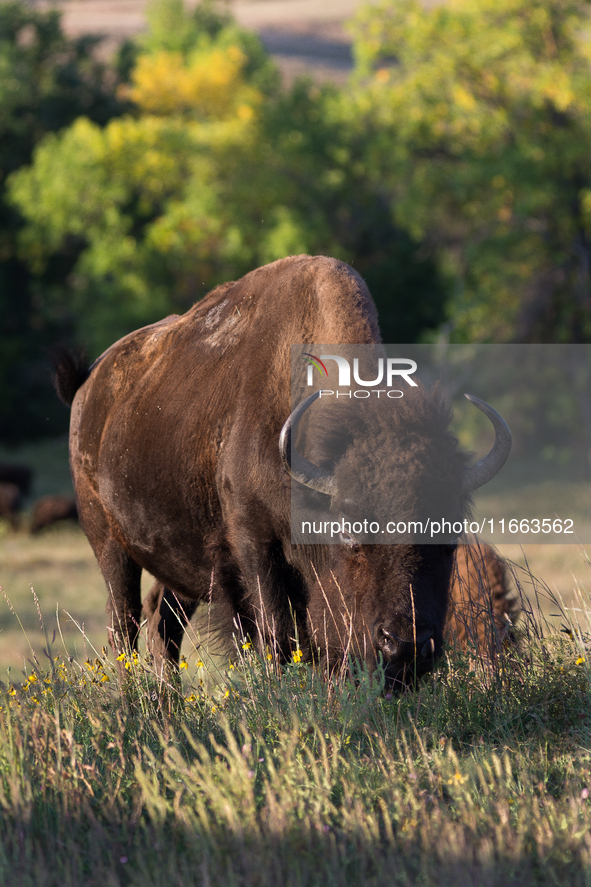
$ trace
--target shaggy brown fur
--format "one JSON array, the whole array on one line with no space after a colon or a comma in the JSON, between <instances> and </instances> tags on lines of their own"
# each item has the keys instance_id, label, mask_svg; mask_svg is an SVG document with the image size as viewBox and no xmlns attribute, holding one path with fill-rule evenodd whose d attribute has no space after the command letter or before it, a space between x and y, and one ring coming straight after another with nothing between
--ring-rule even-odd
<instances>
[{"instance_id":1,"label":"shaggy brown fur","mask_svg":"<svg viewBox=\"0 0 591 887\"><path fill-rule=\"evenodd\" d=\"M30 528L30 533L35 533L52 524L62 520L78 520L78 515L75 497L64 495L48 495L36 501L33 507L32 518Z\"/></svg>"},{"instance_id":2,"label":"shaggy brown fur","mask_svg":"<svg viewBox=\"0 0 591 887\"><path fill-rule=\"evenodd\" d=\"M445 644L465 651L469 650L491 661L506 645L516 643L513 628L520 615L519 602L512 591L507 567L504 561L491 546L479 540L458 547L452 575L451 592L444 633ZM355 598L347 599L332 574L312 586L308 608L308 628L311 639L316 639L316 649L320 656L330 650L329 637L333 641L336 653L349 649L363 656L363 633L358 637L359 621L355 617ZM182 602L169 597L164 605L162 600L165 589L156 581L144 601L143 608L144 618L148 619L148 635L151 639L151 650L156 657L164 655L163 639L165 632L162 613L170 613L168 624L169 637L180 643L182 636L181 626L185 626L189 620L186 612L193 612L189 602ZM214 615L212 622L215 631L219 631L220 627Z\"/></svg>"},{"instance_id":3,"label":"shaggy brown fur","mask_svg":"<svg viewBox=\"0 0 591 887\"><path fill-rule=\"evenodd\" d=\"M380 654L387 662L392 682L419 656L414 671L428 670L441 652L454 545L291 545L290 479L282 466L278 444L280 431L290 413L290 346L294 343L380 344L375 305L360 277L344 263L322 257L297 256L275 262L215 290L181 317L173 316L128 335L108 349L88 371L79 361L62 359L57 365L58 389L72 404L70 456L81 520L109 588L110 640L115 651L136 644L141 615L140 576L145 568L166 591L150 593L148 605L150 643L155 655L177 663L184 624L200 601L211 599L231 636L237 621L263 650L271 640L285 659L294 648L294 617L300 645L309 654L322 639L316 628L322 599L316 576L335 576L346 600L336 619L354 612L357 649L371 669ZM368 504L387 519L412 505L419 486L428 486L447 520L462 519L468 503L460 491L467 458L448 429L449 412L439 397L418 387L391 405L386 416L368 407L363 432L349 406L313 416L298 436L299 446L319 465L331 458L338 489L331 497L313 492L313 506L323 513L354 515ZM381 470L386 492L378 502L368 491L361 467L368 461ZM336 660L346 653L336 634L328 644ZM338 431L344 441L336 461L329 445ZM368 442L367 423L377 447Z\"/></svg>"},{"instance_id":4,"label":"shaggy brown fur","mask_svg":"<svg viewBox=\"0 0 591 887\"><path fill-rule=\"evenodd\" d=\"M507 567L503 560L490 545L477 540L472 543L458 547L452 579L451 597L444 636L448 643L457 644L463 649L472 649L487 658L493 658L507 642L514 642L513 626L519 615L519 604L511 589Z\"/></svg>"}]
</instances>

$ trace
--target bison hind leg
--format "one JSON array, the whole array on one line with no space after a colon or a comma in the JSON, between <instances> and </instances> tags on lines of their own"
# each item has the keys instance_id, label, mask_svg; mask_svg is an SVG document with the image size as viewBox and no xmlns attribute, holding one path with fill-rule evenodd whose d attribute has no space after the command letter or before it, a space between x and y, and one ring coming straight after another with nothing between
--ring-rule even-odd
<instances>
[{"instance_id":1,"label":"bison hind leg","mask_svg":"<svg viewBox=\"0 0 591 887\"><path fill-rule=\"evenodd\" d=\"M144 615L147 620L147 636L148 650L153 656L157 671L161 673L166 664L178 666L180 653L180 649L185 629L193 615L197 606L197 601L191 601L180 597L161 583L156 580L143 604Z\"/></svg>"},{"instance_id":2,"label":"bison hind leg","mask_svg":"<svg viewBox=\"0 0 591 887\"><path fill-rule=\"evenodd\" d=\"M142 569L112 537L105 543L97 557L109 594L106 610L108 619L109 642L116 656L136 650L140 627L141 611L141 575Z\"/></svg>"}]
</instances>

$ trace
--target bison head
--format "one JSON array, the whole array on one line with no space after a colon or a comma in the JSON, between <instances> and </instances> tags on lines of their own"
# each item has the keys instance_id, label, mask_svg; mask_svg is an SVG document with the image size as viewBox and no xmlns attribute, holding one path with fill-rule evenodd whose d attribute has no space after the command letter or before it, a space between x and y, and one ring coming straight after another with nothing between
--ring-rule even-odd
<instances>
[{"instance_id":1,"label":"bison head","mask_svg":"<svg viewBox=\"0 0 591 887\"><path fill-rule=\"evenodd\" d=\"M432 669L441 651L458 527L468 513L471 492L486 483L501 469L509 454L512 435L499 413L477 398L465 395L492 420L496 440L491 452L473 467L467 467L468 457L449 430L450 410L438 394L420 388L396 405L341 413L341 421L325 423L324 436L339 435L343 443L331 468L326 457L308 462L293 445L299 421L320 393L312 394L295 409L283 427L279 447L284 466L297 484L313 491L317 507L329 516L335 544L327 545L311 587L308 605L308 628L320 653L334 663L350 652L364 659L370 668L383 660L389 685L399 686ZM439 519L443 532L432 536L432 519Z\"/></svg>"}]
</instances>

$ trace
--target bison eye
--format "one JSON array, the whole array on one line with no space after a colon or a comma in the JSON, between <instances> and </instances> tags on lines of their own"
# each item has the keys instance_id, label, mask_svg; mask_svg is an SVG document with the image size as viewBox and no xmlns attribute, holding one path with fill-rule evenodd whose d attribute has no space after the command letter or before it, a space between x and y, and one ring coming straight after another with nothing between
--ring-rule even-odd
<instances>
[{"instance_id":1,"label":"bison eye","mask_svg":"<svg viewBox=\"0 0 591 887\"><path fill-rule=\"evenodd\" d=\"M347 532L340 532L339 535L340 541L344 544L350 547L355 547L358 543L354 536Z\"/></svg>"}]
</instances>

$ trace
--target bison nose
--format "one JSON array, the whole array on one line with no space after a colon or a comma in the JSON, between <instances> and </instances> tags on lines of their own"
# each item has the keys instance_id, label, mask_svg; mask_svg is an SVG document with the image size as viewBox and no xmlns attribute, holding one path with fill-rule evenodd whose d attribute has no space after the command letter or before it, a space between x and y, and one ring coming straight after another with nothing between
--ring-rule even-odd
<instances>
[{"instance_id":1,"label":"bison nose","mask_svg":"<svg viewBox=\"0 0 591 887\"><path fill-rule=\"evenodd\" d=\"M392 629L382 625L377 632L377 646L387 660L391 663L410 663L416 660L423 661L432 659L435 654L435 627L427 626L417 627L416 636L413 632L410 637L401 637Z\"/></svg>"}]
</instances>

